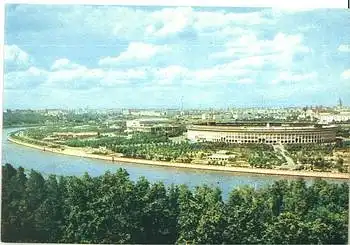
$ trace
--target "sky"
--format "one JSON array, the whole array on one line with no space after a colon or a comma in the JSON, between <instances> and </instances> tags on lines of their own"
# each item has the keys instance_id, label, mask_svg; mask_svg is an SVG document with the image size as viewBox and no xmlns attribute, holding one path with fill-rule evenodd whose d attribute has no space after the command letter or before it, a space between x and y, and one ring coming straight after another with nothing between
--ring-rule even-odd
<instances>
[{"instance_id":1,"label":"sky","mask_svg":"<svg viewBox=\"0 0 350 245\"><path fill-rule=\"evenodd\" d=\"M271 107L317 105L335 105L340 97L345 105L350 105L350 27L348 23L350 12L345 9L313 9L240 8L186 7L58 5L46 5L6 4L5 9L4 86L4 109L29 108L181 108L181 100L184 108Z\"/></svg>"}]
</instances>

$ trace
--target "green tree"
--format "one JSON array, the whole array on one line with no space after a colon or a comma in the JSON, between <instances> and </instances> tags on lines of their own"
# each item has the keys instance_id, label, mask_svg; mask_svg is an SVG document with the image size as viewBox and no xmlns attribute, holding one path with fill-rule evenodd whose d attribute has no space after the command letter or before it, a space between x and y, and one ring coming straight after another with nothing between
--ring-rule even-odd
<instances>
[{"instance_id":1,"label":"green tree","mask_svg":"<svg viewBox=\"0 0 350 245\"><path fill-rule=\"evenodd\" d=\"M19 167L15 173L12 167L6 164L4 172L3 179L4 184L2 197L5 197L2 200L3 205L2 208L2 214L5 216L2 216L2 237L3 241L10 242L23 242L28 241L26 235L26 225L24 222L23 217L27 216L28 212L28 208L26 204L26 194L25 190L27 181L27 178L22 167Z\"/></svg>"},{"instance_id":2,"label":"green tree","mask_svg":"<svg viewBox=\"0 0 350 245\"><path fill-rule=\"evenodd\" d=\"M38 215L38 211L40 207L46 198L47 194L46 186L45 184L45 180L41 174L31 169L27 183L25 193L26 191L26 206L28 210L26 216L22 219L24 219L26 224L25 229L26 235L30 241L36 242L41 241L45 236L41 233L45 233L46 227L43 227L40 223L36 222L36 216Z\"/></svg>"},{"instance_id":3,"label":"green tree","mask_svg":"<svg viewBox=\"0 0 350 245\"><path fill-rule=\"evenodd\" d=\"M310 232L307 225L303 221L298 215L290 212L285 212L278 216L275 222L267 227L266 232L264 236L264 242L271 244L306 244L310 243L309 238L309 234Z\"/></svg>"},{"instance_id":4,"label":"green tree","mask_svg":"<svg viewBox=\"0 0 350 245\"><path fill-rule=\"evenodd\" d=\"M226 213L227 219L227 226L224 232L225 243L240 244L248 244L261 243L263 240L264 232L266 228L272 220L272 211L268 201L264 199L264 192L259 192L250 187L242 187L232 191L228 200Z\"/></svg>"},{"instance_id":5,"label":"green tree","mask_svg":"<svg viewBox=\"0 0 350 245\"><path fill-rule=\"evenodd\" d=\"M204 185L191 190L186 186L171 186L166 189L163 183L150 184L145 178L140 178L136 183L130 180L128 173L121 169L114 173L108 172L102 176L92 177L87 174L80 177L49 176L45 179L40 173L32 170L27 178L23 168L14 169L11 165L3 165L2 185L2 240L9 242L51 242L74 243L141 243L166 244L187 242L205 244L221 243L230 244L282 244L299 243L322 244L346 244L347 232L349 187L347 183L337 184L318 179L310 185L303 181L277 181L271 185L255 189L247 186L234 189L230 194L228 201L223 202L220 189Z\"/></svg>"},{"instance_id":6,"label":"green tree","mask_svg":"<svg viewBox=\"0 0 350 245\"><path fill-rule=\"evenodd\" d=\"M63 217L63 207L64 203L63 202L64 198L61 194L59 185L57 179L56 175L50 175L46 181L46 186L47 196L45 200L41 204L34 214L35 223L37 224L39 234L38 241L52 242L56 242L60 240L62 235Z\"/></svg>"}]
</instances>

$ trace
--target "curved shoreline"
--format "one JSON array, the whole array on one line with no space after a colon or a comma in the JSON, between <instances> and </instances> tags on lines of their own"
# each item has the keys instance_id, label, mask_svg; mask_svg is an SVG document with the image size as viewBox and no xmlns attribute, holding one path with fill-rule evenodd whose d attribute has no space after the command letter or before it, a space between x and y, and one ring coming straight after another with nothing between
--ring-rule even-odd
<instances>
[{"instance_id":1,"label":"curved shoreline","mask_svg":"<svg viewBox=\"0 0 350 245\"><path fill-rule=\"evenodd\" d=\"M123 162L140 164L182 168L193 169L208 170L228 172L235 172L256 174L265 175L286 176L303 177L322 178L350 180L350 173L316 172L298 171L290 170L262 169L263 168L250 168L234 167L222 166L208 165L198 164L178 163L140 159L128 158L112 156L103 156L85 152L82 148L65 147L64 151L54 148L50 148L27 143L19 140L18 139L14 139L9 136L8 139L11 142L28 147L34 148L40 150L60 154L80 157L103 160L113 162Z\"/></svg>"}]
</instances>

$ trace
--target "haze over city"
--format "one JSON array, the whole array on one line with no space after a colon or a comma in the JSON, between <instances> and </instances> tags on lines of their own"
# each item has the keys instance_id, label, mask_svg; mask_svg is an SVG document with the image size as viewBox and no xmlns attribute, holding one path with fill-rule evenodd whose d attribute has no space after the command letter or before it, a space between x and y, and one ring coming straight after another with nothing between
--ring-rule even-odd
<instances>
[{"instance_id":1,"label":"haze over city","mask_svg":"<svg viewBox=\"0 0 350 245\"><path fill-rule=\"evenodd\" d=\"M4 108L58 108L62 107L77 108L81 107L130 108L179 108L182 103L183 108L209 107L254 106L275 107L280 106L335 105L338 98L342 97L344 105L349 105L350 83L349 26L344 24L348 10L344 9L290 10L246 8L153 7L101 6L7 5L5 12L5 47Z\"/></svg>"}]
</instances>

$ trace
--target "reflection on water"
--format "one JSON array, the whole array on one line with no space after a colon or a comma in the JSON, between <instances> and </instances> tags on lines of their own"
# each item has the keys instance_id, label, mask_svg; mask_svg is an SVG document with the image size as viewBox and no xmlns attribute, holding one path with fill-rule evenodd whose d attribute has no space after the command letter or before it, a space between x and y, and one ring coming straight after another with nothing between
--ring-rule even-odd
<instances>
[{"instance_id":1,"label":"reflection on water","mask_svg":"<svg viewBox=\"0 0 350 245\"><path fill-rule=\"evenodd\" d=\"M86 172L92 176L96 176L101 175L107 171L113 172L120 168L126 169L133 181L144 175L150 182L162 181L166 184L185 184L191 187L206 184L210 186L216 186L220 187L225 198L234 187L241 185L249 185L258 187L272 183L276 180L285 179L298 179L295 177L269 176L235 173L224 173L224 172L189 169L174 168L128 163L113 163L100 160L83 158L56 154L22 146L12 143L7 140L9 133L19 129L3 129L2 156L2 163L10 163L15 167L21 166L26 169L33 169L44 174L69 175L74 175L79 176ZM308 178L308 182L313 180ZM342 181L333 181L337 183Z\"/></svg>"}]
</instances>

